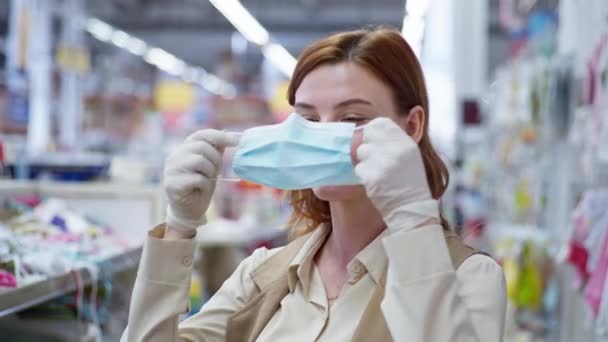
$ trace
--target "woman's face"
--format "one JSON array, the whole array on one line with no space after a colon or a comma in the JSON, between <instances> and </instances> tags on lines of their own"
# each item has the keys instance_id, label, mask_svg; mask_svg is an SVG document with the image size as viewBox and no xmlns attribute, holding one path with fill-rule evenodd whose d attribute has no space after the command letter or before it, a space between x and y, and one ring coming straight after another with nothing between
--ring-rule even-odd
<instances>
[{"instance_id":1,"label":"woman's face","mask_svg":"<svg viewBox=\"0 0 608 342\"><path fill-rule=\"evenodd\" d=\"M327 122L351 122L362 125L377 117L386 116L398 121L397 113L390 88L365 69L354 63L345 62L337 64L321 66L309 73L303 80L296 92L294 107L295 111L310 121ZM312 189L318 198L328 201L338 201L349 200L365 196L365 191L362 185L353 185L351 186L326 186Z\"/></svg>"}]
</instances>

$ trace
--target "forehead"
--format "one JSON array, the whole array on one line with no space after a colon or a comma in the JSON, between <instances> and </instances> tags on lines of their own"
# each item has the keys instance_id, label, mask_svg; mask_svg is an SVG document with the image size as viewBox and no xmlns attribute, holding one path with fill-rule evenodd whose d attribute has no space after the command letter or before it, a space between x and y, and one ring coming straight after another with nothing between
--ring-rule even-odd
<instances>
[{"instance_id":1,"label":"forehead","mask_svg":"<svg viewBox=\"0 0 608 342\"><path fill-rule=\"evenodd\" d=\"M320 66L306 75L295 93L296 102L304 102L319 107L328 106L332 106L345 100L356 98L364 99L379 107L383 107L392 106L392 98L391 89L381 81L372 73L363 67L351 62L342 62L344 63L333 64Z\"/></svg>"}]
</instances>

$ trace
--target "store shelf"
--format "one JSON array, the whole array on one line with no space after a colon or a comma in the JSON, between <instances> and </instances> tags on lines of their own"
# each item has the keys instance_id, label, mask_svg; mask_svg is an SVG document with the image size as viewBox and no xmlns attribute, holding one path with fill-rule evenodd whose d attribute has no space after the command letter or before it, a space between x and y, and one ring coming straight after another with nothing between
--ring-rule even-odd
<instances>
[{"instance_id":1,"label":"store shelf","mask_svg":"<svg viewBox=\"0 0 608 342\"><path fill-rule=\"evenodd\" d=\"M63 275L51 278L14 289L4 291L0 291L0 318L26 309L71 292L76 291L76 286L73 273L68 273ZM141 254L141 247L111 257L98 263L102 272L109 274L116 274L137 267ZM78 270L82 283L86 285L91 283L90 273L83 269Z\"/></svg>"},{"instance_id":2,"label":"store shelf","mask_svg":"<svg viewBox=\"0 0 608 342\"><path fill-rule=\"evenodd\" d=\"M129 241L138 244L142 244L149 229L162 222L165 217L165 202L162 188L158 185L147 185L112 182L85 182L28 181L0 180L0 195L7 196L29 194L35 194L44 199L55 198L66 202L70 208L98 222L102 222Z\"/></svg>"}]
</instances>

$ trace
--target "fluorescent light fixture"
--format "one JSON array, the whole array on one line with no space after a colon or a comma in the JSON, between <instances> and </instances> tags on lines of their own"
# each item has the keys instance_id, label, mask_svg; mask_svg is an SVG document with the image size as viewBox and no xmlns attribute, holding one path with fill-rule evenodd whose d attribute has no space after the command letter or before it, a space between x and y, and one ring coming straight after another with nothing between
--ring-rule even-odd
<instances>
[{"instance_id":1,"label":"fluorescent light fixture","mask_svg":"<svg viewBox=\"0 0 608 342\"><path fill-rule=\"evenodd\" d=\"M211 74L205 74L202 78L201 76L200 84L204 87L213 92L217 92L219 93L223 85L223 81L217 77Z\"/></svg>"},{"instance_id":2,"label":"fluorescent light fixture","mask_svg":"<svg viewBox=\"0 0 608 342\"><path fill-rule=\"evenodd\" d=\"M275 43L271 43L269 33L238 0L208 0L246 39L261 47L264 55L268 59L284 74L290 78L296 65L296 60L282 45Z\"/></svg>"},{"instance_id":3,"label":"fluorescent light fixture","mask_svg":"<svg viewBox=\"0 0 608 342\"><path fill-rule=\"evenodd\" d=\"M99 40L106 42L109 42L113 34L114 30L111 26L104 22L98 19L94 18L89 18L86 22L86 30L96 38Z\"/></svg>"},{"instance_id":4,"label":"fluorescent light fixture","mask_svg":"<svg viewBox=\"0 0 608 342\"><path fill-rule=\"evenodd\" d=\"M183 72L187 65L184 61L178 59L172 64L166 65L162 65L156 66L160 69L164 71L173 76L179 76L183 74Z\"/></svg>"},{"instance_id":5,"label":"fluorescent light fixture","mask_svg":"<svg viewBox=\"0 0 608 342\"><path fill-rule=\"evenodd\" d=\"M145 53L147 49L147 44L142 40L131 36L126 47L126 50L135 55L139 56L143 56Z\"/></svg>"},{"instance_id":6,"label":"fluorescent light fixture","mask_svg":"<svg viewBox=\"0 0 608 342\"><path fill-rule=\"evenodd\" d=\"M402 34L410 45L417 56L420 56L424 35L426 19L425 18L428 11L429 4L429 0L406 0L405 13L402 26Z\"/></svg>"},{"instance_id":7,"label":"fluorescent light fixture","mask_svg":"<svg viewBox=\"0 0 608 342\"><path fill-rule=\"evenodd\" d=\"M208 0L246 39L260 46L262 46L268 43L270 38L268 32L243 6L238 0Z\"/></svg>"},{"instance_id":8,"label":"fluorescent light fixture","mask_svg":"<svg viewBox=\"0 0 608 342\"><path fill-rule=\"evenodd\" d=\"M429 4L429 0L407 0L406 3L406 16L419 17L424 17L428 11Z\"/></svg>"},{"instance_id":9,"label":"fluorescent light fixture","mask_svg":"<svg viewBox=\"0 0 608 342\"><path fill-rule=\"evenodd\" d=\"M150 48L144 56L144 60L149 63L154 65L158 68L172 75L177 76L182 74L186 66L185 62L178 58L172 54L162 49L158 48Z\"/></svg>"},{"instance_id":10,"label":"fluorescent light fixture","mask_svg":"<svg viewBox=\"0 0 608 342\"><path fill-rule=\"evenodd\" d=\"M219 78L214 75L206 73L200 79L199 84L209 91L217 94L221 94L227 97L232 97L236 96L236 88L231 84Z\"/></svg>"},{"instance_id":11,"label":"fluorescent light fixture","mask_svg":"<svg viewBox=\"0 0 608 342\"><path fill-rule=\"evenodd\" d=\"M282 73L288 77L291 77L297 63L297 61L282 45L275 43L271 43L261 48L265 57L269 59Z\"/></svg>"},{"instance_id":12,"label":"fluorescent light fixture","mask_svg":"<svg viewBox=\"0 0 608 342\"><path fill-rule=\"evenodd\" d=\"M203 68L187 65L185 62L174 55L158 47L149 47L146 42L138 38L132 36L124 31L116 29L107 23L95 18L87 18L84 24L86 31L99 40L113 45L122 49L126 50L135 55L140 56L147 62L155 66L159 69L173 76L180 76L185 82L197 83L210 92L227 97L232 97L236 96L236 88L231 84L213 75L208 73ZM117 85L127 91L133 91L134 84L120 83Z\"/></svg>"},{"instance_id":13,"label":"fluorescent light fixture","mask_svg":"<svg viewBox=\"0 0 608 342\"><path fill-rule=\"evenodd\" d=\"M101 41L112 44L122 49L124 49L136 55L141 56L146 52L147 46L145 42L137 38L130 35L124 31L116 29L107 23L95 18L87 18L85 24L85 28L92 36Z\"/></svg>"},{"instance_id":14,"label":"fluorescent light fixture","mask_svg":"<svg viewBox=\"0 0 608 342\"><path fill-rule=\"evenodd\" d=\"M402 34L408 42L414 51L417 56L420 56L425 27L425 23L424 19L416 17L406 17L403 22Z\"/></svg>"},{"instance_id":15,"label":"fluorescent light fixture","mask_svg":"<svg viewBox=\"0 0 608 342\"><path fill-rule=\"evenodd\" d=\"M119 48L124 49L135 55L142 56L146 52L147 46L142 40L132 36L125 32L121 30L114 30L114 31L111 37L111 43Z\"/></svg>"},{"instance_id":16,"label":"fluorescent light fixture","mask_svg":"<svg viewBox=\"0 0 608 342\"><path fill-rule=\"evenodd\" d=\"M164 65L169 65L174 63L179 59L172 54L160 48L155 47L148 50L144 57L144 60L149 63L157 66Z\"/></svg>"},{"instance_id":17,"label":"fluorescent light fixture","mask_svg":"<svg viewBox=\"0 0 608 342\"><path fill-rule=\"evenodd\" d=\"M200 77L199 76L199 72L198 68L187 66L184 70L181 76L184 81L189 83L193 83L197 81Z\"/></svg>"},{"instance_id":18,"label":"fluorescent light fixture","mask_svg":"<svg viewBox=\"0 0 608 342\"><path fill-rule=\"evenodd\" d=\"M125 32L121 30L115 30L112 35L111 38L111 43L120 48L124 49L126 48L128 44L130 39L130 35Z\"/></svg>"},{"instance_id":19,"label":"fluorescent light fixture","mask_svg":"<svg viewBox=\"0 0 608 342\"><path fill-rule=\"evenodd\" d=\"M188 82L189 78L188 73L191 73L191 75L196 75L197 79L191 81L197 83L202 87L208 91L215 94L222 95L228 98L232 98L236 96L237 92L235 86L223 80L212 74L208 73L202 68L195 68L195 70L188 70L188 69L184 72L183 79Z\"/></svg>"}]
</instances>

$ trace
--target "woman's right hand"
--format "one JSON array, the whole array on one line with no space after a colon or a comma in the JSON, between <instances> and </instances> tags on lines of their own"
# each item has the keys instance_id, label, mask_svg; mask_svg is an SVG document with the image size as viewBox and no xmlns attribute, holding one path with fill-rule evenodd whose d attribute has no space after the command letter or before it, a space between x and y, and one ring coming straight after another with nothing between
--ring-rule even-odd
<instances>
[{"instance_id":1,"label":"woman's right hand","mask_svg":"<svg viewBox=\"0 0 608 342\"><path fill-rule=\"evenodd\" d=\"M193 236L197 228L206 223L205 213L209 206L215 186L216 179L221 169L223 152L225 147L238 145L239 137L234 134L211 129L199 130L187 138L167 159L165 164L163 185L168 201L166 224L167 224L167 236L170 232L179 233L178 236L187 237Z\"/></svg>"},{"instance_id":2,"label":"woman's right hand","mask_svg":"<svg viewBox=\"0 0 608 342\"><path fill-rule=\"evenodd\" d=\"M411 229L425 222L439 223L439 213L437 201L433 199L426 176L424 163L418 144L399 126L392 120L386 117L378 117L363 126L362 138L358 132L354 138L351 150L356 148L355 172L365 187L368 197L379 211L388 227L394 230L401 229ZM361 141L360 146L354 145Z\"/></svg>"}]
</instances>

